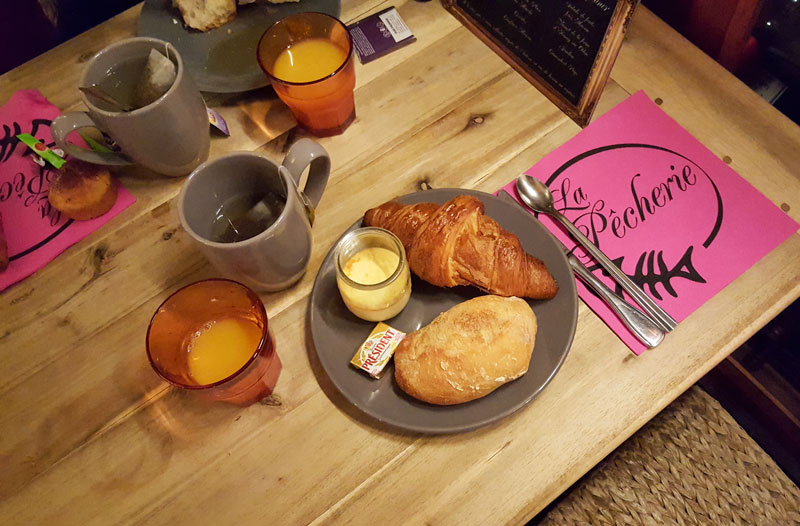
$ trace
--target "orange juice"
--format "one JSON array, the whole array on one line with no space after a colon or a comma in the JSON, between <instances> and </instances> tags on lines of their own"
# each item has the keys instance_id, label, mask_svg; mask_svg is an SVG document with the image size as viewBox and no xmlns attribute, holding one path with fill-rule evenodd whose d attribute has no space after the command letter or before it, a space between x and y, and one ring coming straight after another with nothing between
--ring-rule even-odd
<instances>
[{"instance_id":1,"label":"orange juice","mask_svg":"<svg viewBox=\"0 0 800 526\"><path fill-rule=\"evenodd\" d=\"M286 82L299 83L312 82L323 78L335 72L345 61L347 57L346 51L330 41L320 38L312 38L295 43L283 51L276 59L272 71L274 76Z\"/></svg>"},{"instance_id":2,"label":"orange juice","mask_svg":"<svg viewBox=\"0 0 800 526\"><path fill-rule=\"evenodd\" d=\"M157 374L175 386L192 391L205 398L246 406L264 398L273 392L282 367L276 351L274 336L269 328L266 311L258 295L243 285L230 280L220 279L209 279L191 284L175 292L157 309L148 327L146 351L151 364Z\"/></svg>"},{"instance_id":3,"label":"orange juice","mask_svg":"<svg viewBox=\"0 0 800 526\"><path fill-rule=\"evenodd\" d=\"M189 374L199 385L209 385L229 377L240 369L252 357L259 345L262 335L262 329L253 322L240 318L225 318L208 323L194 335L188 345L188 356Z\"/></svg>"},{"instance_id":4,"label":"orange juice","mask_svg":"<svg viewBox=\"0 0 800 526\"><path fill-rule=\"evenodd\" d=\"M272 86L278 96L291 110L299 125L319 137L341 134L355 119L354 91L355 83L355 73L352 40L346 26L333 17L322 13L304 12L285 17L268 28L262 36L257 47L257 58L260 66L269 77Z\"/></svg>"}]
</instances>

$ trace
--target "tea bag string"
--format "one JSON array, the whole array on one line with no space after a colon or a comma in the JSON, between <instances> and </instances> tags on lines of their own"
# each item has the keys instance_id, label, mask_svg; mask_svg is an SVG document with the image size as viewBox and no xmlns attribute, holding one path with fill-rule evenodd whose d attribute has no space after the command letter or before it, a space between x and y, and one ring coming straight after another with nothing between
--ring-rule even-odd
<instances>
[{"instance_id":1,"label":"tea bag string","mask_svg":"<svg viewBox=\"0 0 800 526\"><path fill-rule=\"evenodd\" d=\"M235 234L235 240L233 241L238 241L241 237L241 235L239 231L231 220L226 215L225 218L227 222Z\"/></svg>"}]
</instances>

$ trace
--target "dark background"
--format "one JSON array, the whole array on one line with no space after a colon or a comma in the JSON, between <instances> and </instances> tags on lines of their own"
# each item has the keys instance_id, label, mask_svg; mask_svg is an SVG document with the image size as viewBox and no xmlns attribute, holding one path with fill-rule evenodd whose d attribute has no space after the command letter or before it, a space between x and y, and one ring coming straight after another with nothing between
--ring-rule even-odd
<instances>
[{"instance_id":1,"label":"dark background","mask_svg":"<svg viewBox=\"0 0 800 526\"><path fill-rule=\"evenodd\" d=\"M641 0L644 4L711 56L717 58L724 31L729 25L737 2L761 3L760 15L751 31L757 44L749 47L740 67L731 67L725 64L751 86L754 82L751 71L755 68L765 70L786 84L787 89L777 100L771 101L779 110L796 122L800 122L800 30L800 2L791 0L674 0ZM0 0L0 75L88 29L137 4L139 0Z\"/></svg>"},{"instance_id":2,"label":"dark background","mask_svg":"<svg viewBox=\"0 0 800 526\"><path fill-rule=\"evenodd\" d=\"M141 0L0 0L0 74L4 73L88 29L138 3Z\"/></svg>"}]
</instances>

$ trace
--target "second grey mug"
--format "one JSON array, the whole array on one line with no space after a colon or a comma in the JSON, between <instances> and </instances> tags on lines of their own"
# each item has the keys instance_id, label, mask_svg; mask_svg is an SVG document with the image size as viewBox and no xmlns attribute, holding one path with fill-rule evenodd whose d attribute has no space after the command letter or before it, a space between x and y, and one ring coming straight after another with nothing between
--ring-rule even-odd
<instances>
[{"instance_id":1,"label":"second grey mug","mask_svg":"<svg viewBox=\"0 0 800 526\"><path fill-rule=\"evenodd\" d=\"M303 138L291 146L280 167L261 154L249 152L237 152L224 155L201 165L187 179L178 198L178 210L182 226L199 245L205 255L218 270L228 277L261 291L275 291L287 288L299 280L304 273L310 257L312 240L310 214L320 201L330 172L330 159L324 148L316 142ZM229 243L214 240L214 223L223 204L242 194L258 194L267 192L281 194L284 198L283 207L276 220L265 230L251 238ZM303 171L311 165L303 192L298 188Z\"/></svg>"}]
</instances>

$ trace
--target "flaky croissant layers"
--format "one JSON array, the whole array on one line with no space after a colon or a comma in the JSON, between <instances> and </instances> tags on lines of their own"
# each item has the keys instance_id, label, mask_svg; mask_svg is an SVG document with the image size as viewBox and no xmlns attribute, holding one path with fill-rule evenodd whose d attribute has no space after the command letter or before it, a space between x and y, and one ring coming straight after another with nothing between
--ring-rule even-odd
<instances>
[{"instance_id":1,"label":"flaky croissant layers","mask_svg":"<svg viewBox=\"0 0 800 526\"><path fill-rule=\"evenodd\" d=\"M471 285L495 295L547 299L555 297L559 286L542 261L526 253L515 235L505 230L484 213L484 205L479 199L468 195L460 195L442 205L427 203L407 205L392 201L366 211L365 222L368 226L381 227L394 233L404 245L410 268L418 277L436 286L447 287Z\"/></svg>"}]
</instances>

